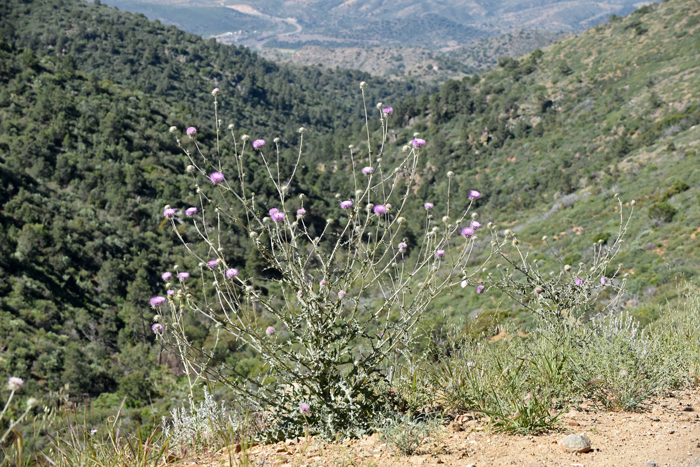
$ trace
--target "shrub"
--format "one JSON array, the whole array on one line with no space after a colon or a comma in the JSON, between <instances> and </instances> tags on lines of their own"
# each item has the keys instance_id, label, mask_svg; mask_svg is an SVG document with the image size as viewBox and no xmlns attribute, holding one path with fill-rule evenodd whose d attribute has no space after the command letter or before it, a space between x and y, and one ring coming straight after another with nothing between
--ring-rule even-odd
<instances>
[{"instance_id":1,"label":"shrub","mask_svg":"<svg viewBox=\"0 0 700 467\"><path fill-rule=\"evenodd\" d=\"M318 219L315 205L302 194L294 179L302 159L303 127L295 161L280 161L279 140L275 138L272 158L267 154L264 139L252 142L253 155L249 155L249 137L232 134L232 146L224 151L219 145L220 124L216 113L217 145L211 156L200 149L194 127L176 141L184 152L200 204L186 211L202 246L191 246L178 227L178 210L166 205L164 213L189 254L199 261L203 287L199 293L183 278L178 293L152 298L152 305L161 311L153 330L180 355L191 386L203 378L223 383L231 389L241 405L253 411L268 414L265 436L271 439L283 439L309 432L324 437L359 436L370 430L373 415L384 410L388 400L378 384L387 378L387 356L413 346L416 326L432 300L445 289L461 282L465 286L473 282L467 271L479 223L469 225L471 205L481 194L471 190L468 203L450 205L451 174L448 174L448 193L442 207L442 223L433 219L433 204L425 203L425 229L410 257L407 253L405 222L423 140L417 137L398 154L385 153L391 110L380 109L379 126L383 138L379 151L372 150L371 120L367 130L367 167L361 169L359 155L351 146L349 178L354 181L355 193L339 199L332 218ZM185 316L194 313L213 324L218 333L229 333L239 345L258 355L264 366L257 377L240 374L234 368L214 360L214 353L194 344L188 336ZM264 293L259 278L245 277L229 261L220 237L233 234L248 236L269 274ZM257 198L252 192L246 175L253 160L260 168L257 178L265 176L277 195L276 199ZM165 273L166 288L175 289L173 275Z\"/></svg>"},{"instance_id":2,"label":"shrub","mask_svg":"<svg viewBox=\"0 0 700 467\"><path fill-rule=\"evenodd\" d=\"M677 212L675 208L665 201L661 201L650 206L648 215L650 219L659 222L663 222L667 223L672 221L676 213Z\"/></svg>"}]
</instances>

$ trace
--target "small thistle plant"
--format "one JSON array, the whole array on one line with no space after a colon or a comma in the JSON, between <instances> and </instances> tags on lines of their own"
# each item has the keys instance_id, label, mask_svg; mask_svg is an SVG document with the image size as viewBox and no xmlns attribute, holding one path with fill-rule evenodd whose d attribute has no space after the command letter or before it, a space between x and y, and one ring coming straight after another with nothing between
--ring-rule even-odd
<instances>
[{"instance_id":1,"label":"small thistle plant","mask_svg":"<svg viewBox=\"0 0 700 467\"><path fill-rule=\"evenodd\" d=\"M625 220L623 203L616 196L619 207L620 220L616 237L608 246L602 240L592 245L587 266L582 262L574 266L565 263L552 246L546 235L542 239L559 265L552 270L523 252L516 234L507 229L501 236L492 226L491 242L501 260L497 266L498 272L496 277L489 274L478 292L482 292L486 286L498 289L535 316L543 330L554 336L563 337L589 319L604 316L610 311L616 311L621 297L625 290L627 275L620 275L621 264L613 267L612 262L622 247L634 209L634 200L629 215ZM605 303L604 310L595 310L600 303ZM514 251L509 252L508 242Z\"/></svg>"},{"instance_id":2,"label":"small thistle plant","mask_svg":"<svg viewBox=\"0 0 700 467\"><path fill-rule=\"evenodd\" d=\"M196 128L188 128L185 140L179 140L200 205L178 208L166 206L163 213L187 251L200 264L201 289L192 286L188 273L179 272L177 287L170 272L163 275L168 293L150 300L158 312L154 333L180 355L191 386L201 379L226 384L245 410L266 414L266 435L275 440L308 432L326 437L358 436L371 429L370 422L386 401L378 384L390 375L389 357L413 345L417 324L431 303L442 291L472 278L498 250L498 244L469 272L479 223L472 208L480 193L472 190L467 200L449 202L449 188L441 223L432 218L434 203L424 200L425 230L410 250L404 232L410 196L414 196L415 176L425 141L418 136L394 154L385 145L393 109L378 104L382 141L373 149L366 104L367 154L361 158L352 145L349 149L348 177L353 181L354 192L337 196L335 212L319 225L317 211L306 202L295 177L303 159L304 128L299 128L299 149L291 163L281 162L279 138L274 140L271 150L265 140L236 135L229 124L231 145L224 149L216 94L214 92L216 141L214 151L203 151ZM190 313L206 318L216 330L217 342L222 332L232 335L238 345L255 353L264 364L262 373L252 378L214 360L214 352L193 346L185 332L185 318ZM222 237L245 234L276 278L268 280L263 291L260 278L243 277L222 246ZM276 195L268 199L252 194L246 173L251 158L255 158ZM178 226L180 210L184 211L200 244L195 247ZM447 174L450 188L454 173ZM360 87L364 103L365 82Z\"/></svg>"}]
</instances>

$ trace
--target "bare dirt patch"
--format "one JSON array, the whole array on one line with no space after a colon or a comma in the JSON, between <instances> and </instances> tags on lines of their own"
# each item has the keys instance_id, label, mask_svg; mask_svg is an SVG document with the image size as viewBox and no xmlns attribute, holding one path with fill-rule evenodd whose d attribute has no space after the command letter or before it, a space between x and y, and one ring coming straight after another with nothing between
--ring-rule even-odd
<instances>
[{"instance_id":1,"label":"bare dirt patch","mask_svg":"<svg viewBox=\"0 0 700 467\"><path fill-rule=\"evenodd\" d=\"M429 441L414 456L400 456L376 434L359 440L348 440L342 443L325 443L320 440L300 438L271 445L257 446L251 449L251 465L312 466L410 466L414 465L477 466L511 466L534 467L565 466L579 467L610 466L653 466L653 462L660 467L700 466L700 389L677 392L668 396L650 401L648 409L643 413L600 412L587 405L569 410L562 415L559 431L537 436L514 436L490 432L485 420L475 420L467 415L458 418L445 427L438 439ZM570 433L585 434L591 441L591 451L584 453L566 453L559 442ZM206 458L194 459L180 465L203 466L229 466L223 452Z\"/></svg>"}]
</instances>

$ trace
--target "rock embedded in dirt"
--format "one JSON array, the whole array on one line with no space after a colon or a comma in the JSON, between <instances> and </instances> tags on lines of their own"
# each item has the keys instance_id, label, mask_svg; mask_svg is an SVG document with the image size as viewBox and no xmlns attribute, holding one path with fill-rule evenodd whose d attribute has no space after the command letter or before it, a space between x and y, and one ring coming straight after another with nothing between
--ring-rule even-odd
<instances>
[{"instance_id":1,"label":"rock embedded in dirt","mask_svg":"<svg viewBox=\"0 0 700 467\"><path fill-rule=\"evenodd\" d=\"M587 452L591 450L591 442L589 438L585 435L581 434L570 434L562 439L559 443L563 450L567 452L572 452L583 453Z\"/></svg>"},{"instance_id":2,"label":"rock embedded in dirt","mask_svg":"<svg viewBox=\"0 0 700 467\"><path fill-rule=\"evenodd\" d=\"M659 467L658 463L652 460L649 460L646 465L646 467Z\"/></svg>"}]
</instances>

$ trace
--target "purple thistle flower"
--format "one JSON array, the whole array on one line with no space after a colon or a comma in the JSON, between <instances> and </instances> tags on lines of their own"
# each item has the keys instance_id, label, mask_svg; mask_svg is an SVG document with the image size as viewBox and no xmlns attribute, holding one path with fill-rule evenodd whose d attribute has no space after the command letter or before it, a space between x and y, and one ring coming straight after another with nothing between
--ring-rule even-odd
<instances>
[{"instance_id":1,"label":"purple thistle flower","mask_svg":"<svg viewBox=\"0 0 700 467\"><path fill-rule=\"evenodd\" d=\"M90 432L91 435L95 435L96 434L98 430L96 429L92 429Z\"/></svg>"},{"instance_id":2,"label":"purple thistle flower","mask_svg":"<svg viewBox=\"0 0 700 467\"><path fill-rule=\"evenodd\" d=\"M188 217L193 215L197 213L198 211L197 207L189 207L185 212L185 213Z\"/></svg>"},{"instance_id":3,"label":"purple thistle flower","mask_svg":"<svg viewBox=\"0 0 700 467\"><path fill-rule=\"evenodd\" d=\"M606 276L602 276L600 280L601 285L604 286L606 285L607 281L608 280L604 277Z\"/></svg>"},{"instance_id":4,"label":"purple thistle flower","mask_svg":"<svg viewBox=\"0 0 700 467\"><path fill-rule=\"evenodd\" d=\"M476 221L471 221L470 223L470 227L474 230L478 230L482 225L480 222Z\"/></svg>"},{"instance_id":5,"label":"purple thistle flower","mask_svg":"<svg viewBox=\"0 0 700 467\"><path fill-rule=\"evenodd\" d=\"M160 296L157 296L150 299L150 304L152 307L156 307L160 306L168 300L164 297Z\"/></svg>"},{"instance_id":6,"label":"purple thistle flower","mask_svg":"<svg viewBox=\"0 0 700 467\"><path fill-rule=\"evenodd\" d=\"M434 208L434 204L429 202L425 202L427 203L424 203L424 207L426 210L430 210Z\"/></svg>"},{"instance_id":7,"label":"purple thistle flower","mask_svg":"<svg viewBox=\"0 0 700 467\"><path fill-rule=\"evenodd\" d=\"M219 88L217 87L218 88L214 88L211 92L212 95L216 96L219 92Z\"/></svg>"},{"instance_id":8,"label":"purple thistle flower","mask_svg":"<svg viewBox=\"0 0 700 467\"><path fill-rule=\"evenodd\" d=\"M166 272L161 275L161 276L164 282L165 280L165 282L169 281L172 276L173 275L169 272Z\"/></svg>"},{"instance_id":9,"label":"purple thistle flower","mask_svg":"<svg viewBox=\"0 0 700 467\"><path fill-rule=\"evenodd\" d=\"M178 272L178 277L182 282L190 277L190 273L186 272L181 272L179 274Z\"/></svg>"},{"instance_id":10,"label":"purple thistle flower","mask_svg":"<svg viewBox=\"0 0 700 467\"><path fill-rule=\"evenodd\" d=\"M266 329L266 334L267 336L271 336L276 333L276 331L274 327L270 326Z\"/></svg>"},{"instance_id":11,"label":"purple thistle flower","mask_svg":"<svg viewBox=\"0 0 700 467\"><path fill-rule=\"evenodd\" d=\"M170 296L174 295L175 291L174 293L174 290L167 290L166 294Z\"/></svg>"},{"instance_id":12,"label":"purple thistle flower","mask_svg":"<svg viewBox=\"0 0 700 467\"><path fill-rule=\"evenodd\" d=\"M473 200L478 199L481 195L479 191L475 190L469 190L468 194L469 198Z\"/></svg>"},{"instance_id":13,"label":"purple thistle flower","mask_svg":"<svg viewBox=\"0 0 700 467\"><path fill-rule=\"evenodd\" d=\"M237 269L233 268L229 269L228 268L225 272L226 277L229 278L233 278L238 276L239 272Z\"/></svg>"},{"instance_id":14,"label":"purple thistle flower","mask_svg":"<svg viewBox=\"0 0 700 467\"><path fill-rule=\"evenodd\" d=\"M298 290L297 293L297 295L300 299L303 295L303 294L302 290Z\"/></svg>"},{"instance_id":15,"label":"purple thistle flower","mask_svg":"<svg viewBox=\"0 0 700 467\"><path fill-rule=\"evenodd\" d=\"M186 131L187 135L191 137L194 137L197 133L197 131L195 127L189 127Z\"/></svg>"},{"instance_id":16,"label":"purple thistle flower","mask_svg":"<svg viewBox=\"0 0 700 467\"><path fill-rule=\"evenodd\" d=\"M476 289L476 293L478 293L479 294L483 292L484 288L484 286L483 285L479 285Z\"/></svg>"},{"instance_id":17,"label":"purple thistle flower","mask_svg":"<svg viewBox=\"0 0 700 467\"><path fill-rule=\"evenodd\" d=\"M386 213L387 211L387 210L386 206L379 204L381 205L377 205L373 208L373 212L378 215L382 215Z\"/></svg>"},{"instance_id":18,"label":"purple thistle flower","mask_svg":"<svg viewBox=\"0 0 700 467\"><path fill-rule=\"evenodd\" d=\"M24 385L24 381L22 378L16 377L10 377L8 381L8 387L11 391L15 391L19 389Z\"/></svg>"},{"instance_id":19,"label":"purple thistle flower","mask_svg":"<svg viewBox=\"0 0 700 467\"><path fill-rule=\"evenodd\" d=\"M282 212L279 212L279 211L272 214L271 215L272 220L275 222L281 222L284 220L285 216L286 215Z\"/></svg>"},{"instance_id":20,"label":"purple thistle flower","mask_svg":"<svg viewBox=\"0 0 700 467\"><path fill-rule=\"evenodd\" d=\"M274 214L279 212L279 209L275 208L273 208L269 210L268 213L271 216L275 215Z\"/></svg>"},{"instance_id":21,"label":"purple thistle flower","mask_svg":"<svg viewBox=\"0 0 700 467\"><path fill-rule=\"evenodd\" d=\"M393 108L388 106L387 106L382 109L382 113L388 116L393 114Z\"/></svg>"},{"instance_id":22,"label":"purple thistle flower","mask_svg":"<svg viewBox=\"0 0 700 467\"><path fill-rule=\"evenodd\" d=\"M582 286L584 283L584 279L583 279L579 277L575 279L575 284L578 286Z\"/></svg>"},{"instance_id":23,"label":"purple thistle flower","mask_svg":"<svg viewBox=\"0 0 700 467\"><path fill-rule=\"evenodd\" d=\"M415 138L412 140L412 144L414 148L424 147L423 146L425 145L425 140L420 138Z\"/></svg>"},{"instance_id":24,"label":"purple thistle flower","mask_svg":"<svg viewBox=\"0 0 700 467\"><path fill-rule=\"evenodd\" d=\"M345 297L347 293L344 291L342 290L338 292L338 297L341 299Z\"/></svg>"},{"instance_id":25,"label":"purple thistle flower","mask_svg":"<svg viewBox=\"0 0 700 467\"><path fill-rule=\"evenodd\" d=\"M310 414L310 408L309 404L305 403L301 403L299 407L299 410L302 415L306 415L305 416Z\"/></svg>"},{"instance_id":26,"label":"purple thistle flower","mask_svg":"<svg viewBox=\"0 0 700 467\"><path fill-rule=\"evenodd\" d=\"M467 238L468 238L474 235L474 229L470 227L466 227L462 229L461 234L463 236Z\"/></svg>"},{"instance_id":27,"label":"purple thistle flower","mask_svg":"<svg viewBox=\"0 0 700 467\"><path fill-rule=\"evenodd\" d=\"M175 209L171 208L168 208L163 211L163 213L164 217L169 218L175 217L174 216L176 212Z\"/></svg>"},{"instance_id":28,"label":"purple thistle flower","mask_svg":"<svg viewBox=\"0 0 700 467\"><path fill-rule=\"evenodd\" d=\"M340 203L341 210L342 209L347 210L353 206L353 202L349 200L348 200Z\"/></svg>"},{"instance_id":29,"label":"purple thistle flower","mask_svg":"<svg viewBox=\"0 0 700 467\"><path fill-rule=\"evenodd\" d=\"M215 260L208 261L207 266L208 264L208 267L213 269L214 268L218 266L218 260L214 259Z\"/></svg>"},{"instance_id":30,"label":"purple thistle flower","mask_svg":"<svg viewBox=\"0 0 700 467\"><path fill-rule=\"evenodd\" d=\"M163 325L159 323L154 323L151 328L154 333L160 334L163 330Z\"/></svg>"},{"instance_id":31,"label":"purple thistle flower","mask_svg":"<svg viewBox=\"0 0 700 467\"><path fill-rule=\"evenodd\" d=\"M254 149L259 149L265 145L265 140L263 139L260 139L253 141L252 145Z\"/></svg>"},{"instance_id":32,"label":"purple thistle flower","mask_svg":"<svg viewBox=\"0 0 700 467\"><path fill-rule=\"evenodd\" d=\"M445 256L445 250L438 250L435 252L435 256L438 258L441 258Z\"/></svg>"},{"instance_id":33,"label":"purple thistle flower","mask_svg":"<svg viewBox=\"0 0 700 467\"><path fill-rule=\"evenodd\" d=\"M298 216L302 216L306 214L306 210L302 208L301 208L296 211L296 212Z\"/></svg>"},{"instance_id":34,"label":"purple thistle flower","mask_svg":"<svg viewBox=\"0 0 700 467\"><path fill-rule=\"evenodd\" d=\"M365 167L362 169L362 173L365 175L369 175L373 173L374 172L374 168L372 167Z\"/></svg>"},{"instance_id":35,"label":"purple thistle flower","mask_svg":"<svg viewBox=\"0 0 700 467\"><path fill-rule=\"evenodd\" d=\"M567 264L564 267L565 271L569 271L571 268L571 266Z\"/></svg>"},{"instance_id":36,"label":"purple thistle flower","mask_svg":"<svg viewBox=\"0 0 700 467\"><path fill-rule=\"evenodd\" d=\"M325 286L327 283L328 282L324 279L323 278L320 282L320 286Z\"/></svg>"},{"instance_id":37,"label":"purple thistle flower","mask_svg":"<svg viewBox=\"0 0 700 467\"><path fill-rule=\"evenodd\" d=\"M218 184L222 182L224 179L224 175L220 172L215 172L210 175L210 179L214 184Z\"/></svg>"},{"instance_id":38,"label":"purple thistle flower","mask_svg":"<svg viewBox=\"0 0 700 467\"><path fill-rule=\"evenodd\" d=\"M399 250L401 251L405 251L407 248L407 244L404 242L400 242L398 245Z\"/></svg>"}]
</instances>

